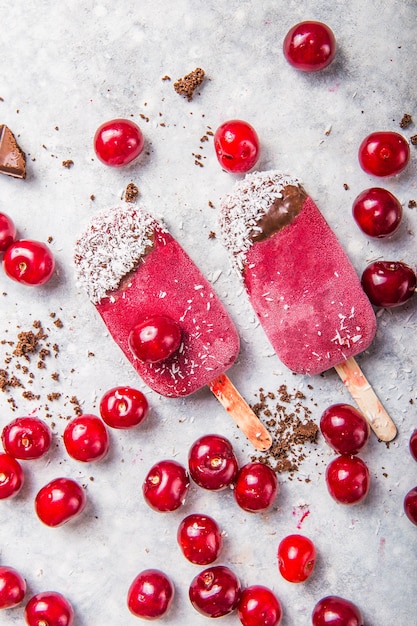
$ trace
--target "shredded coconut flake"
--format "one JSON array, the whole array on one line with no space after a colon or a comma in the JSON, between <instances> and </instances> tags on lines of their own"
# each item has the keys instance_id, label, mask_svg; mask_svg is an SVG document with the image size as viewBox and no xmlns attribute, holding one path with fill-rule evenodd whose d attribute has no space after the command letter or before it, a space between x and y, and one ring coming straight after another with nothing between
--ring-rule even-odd
<instances>
[{"instance_id":1,"label":"shredded coconut flake","mask_svg":"<svg viewBox=\"0 0 417 626\"><path fill-rule=\"evenodd\" d=\"M220 203L220 215L219 222L222 240L231 255L233 263L236 269L241 272L244 266L245 256L252 243L250 237L260 220L267 212L275 200L281 198L283 189L287 186L300 186L300 181L292 176L273 170L269 171L248 173L243 180L237 182L232 193L227 195Z\"/></svg>"},{"instance_id":2,"label":"shredded coconut flake","mask_svg":"<svg viewBox=\"0 0 417 626\"><path fill-rule=\"evenodd\" d=\"M149 214L145 210L141 210L130 203L119 207L106 210L92 218L85 231L77 241L75 245L74 261L76 270L77 284L85 289L91 301L95 304L118 288L124 276L136 268L145 254L153 246L152 237L155 225L163 231L166 230Z\"/></svg>"}]
</instances>

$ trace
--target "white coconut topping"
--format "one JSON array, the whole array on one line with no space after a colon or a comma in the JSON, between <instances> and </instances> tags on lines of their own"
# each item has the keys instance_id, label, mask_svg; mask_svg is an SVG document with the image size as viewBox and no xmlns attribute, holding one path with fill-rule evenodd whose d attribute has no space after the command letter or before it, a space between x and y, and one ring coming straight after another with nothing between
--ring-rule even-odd
<instances>
[{"instance_id":1,"label":"white coconut topping","mask_svg":"<svg viewBox=\"0 0 417 626\"><path fill-rule=\"evenodd\" d=\"M244 266L245 256L252 243L250 236L256 229L260 219L265 215L275 200L282 198L282 191L287 186L297 186L301 184L298 179L275 170L260 172L255 172L247 174L244 179L236 183L232 192L222 199L220 205L220 214L219 223L221 231L221 237L225 246L231 255L234 266L241 272Z\"/></svg>"},{"instance_id":2,"label":"white coconut topping","mask_svg":"<svg viewBox=\"0 0 417 626\"><path fill-rule=\"evenodd\" d=\"M119 207L108 209L93 217L85 231L76 242L75 247L74 261L76 270L77 284L85 289L91 301L95 304L112 291L118 288L123 278L136 267L146 252L153 245L152 237L155 225L161 226L151 215L131 204L125 204Z\"/></svg>"}]
</instances>

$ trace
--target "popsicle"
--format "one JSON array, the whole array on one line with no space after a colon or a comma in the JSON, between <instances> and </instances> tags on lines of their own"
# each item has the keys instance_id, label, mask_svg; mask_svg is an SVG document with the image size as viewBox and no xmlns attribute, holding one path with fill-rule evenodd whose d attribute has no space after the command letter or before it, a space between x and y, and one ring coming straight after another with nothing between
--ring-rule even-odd
<instances>
[{"instance_id":1,"label":"popsicle","mask_svg":"<svg viewBox=\"0 0 417 626\"><path fill-rule=\"evenodd\" d=\"M185 397L208 384L213 392L257 449L266 450L272 443L271 436L237 391L224 373L235 361L239 352L239 337L233 322L209 282L165 227L146 211L128 203L119 207L107 210L93 217L85 231L76 242L74 259L78 284L85 289L113 338L146 384L159 394L168 397ZM132 349L130 338L133 329L144 320L154 316L164 316L178 324L180 331L180 345L168 358L152 362L141 360Z\"/></svg>"},{"instance_id":2,"label":"popsicle","mask_svg":"<svg viewBox=\"0 0 417 626\"><path fill-rule=\"evenodd\" d=\"M280 360L293 372L314 375L335 367L380 439L390 441L396 434L395 426L371 388L353 357L363 351L372 343L376 330L376 319L373 309L345 252L314 202L305 191L297 178L277 171L253 172L235 184L234 190L221 201L220 218L221 236L242 279L251 303L265 332Z\"/></svg>"}]
</instances>

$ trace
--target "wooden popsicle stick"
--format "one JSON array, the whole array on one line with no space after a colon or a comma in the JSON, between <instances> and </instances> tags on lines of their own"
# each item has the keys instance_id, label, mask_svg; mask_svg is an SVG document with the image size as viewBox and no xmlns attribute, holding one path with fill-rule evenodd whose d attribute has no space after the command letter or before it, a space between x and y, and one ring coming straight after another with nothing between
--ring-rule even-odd
<instances>
[{"instance_id":1,"label":"wooden popsicle stick","mask_svg":"<svg viewBox=\"0 0 417 626\"><path fill-rule=\"evenodd\" d=\"M380 440L387 442L392 441L395 437L397 433L396 427L361 370L355 359L352 357L334 367L355 401L374 432Z\"/></svg>"},{"instance_id":2,"label":"wooden popsicle stick","mask_svg":"<svg viewBox=\"0 0 417 626\"><path fill-rule=\"evenodd\" d=\"M221 374L209 383L209 388L246 436L256 449L263 451L268 450L272 444L272 437L265 427L246 402L225 374Z\"/></svg>"}]
</instances>

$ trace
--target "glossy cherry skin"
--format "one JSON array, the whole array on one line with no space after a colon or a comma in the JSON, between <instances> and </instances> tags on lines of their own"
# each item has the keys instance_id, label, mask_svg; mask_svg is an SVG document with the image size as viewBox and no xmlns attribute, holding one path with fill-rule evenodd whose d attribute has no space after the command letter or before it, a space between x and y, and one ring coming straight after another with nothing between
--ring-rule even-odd
<instances>
[{"instance_id":1,"label":"glossy cherry skin","mask_svg":"<svg viewBox=\"0 0 417 626\"><path fill-rule=\"evenodd\" d=\"M20 574L18 571L11 567L2 565L4 566L0 566L0 610L14 607L21 603L26 593L26 581Z\"/></svg>"},{"instance_id":2,"label":"glossy cherry skin","mask_svg":"<svg viewBox=\"0 0 417 626\"><path fill-rule=\"evenodd\" d=\"M333 499L342 504L351 505L363 501L368 493L370 484L370 476L368 468L362 459L356 456L340 455L330 462L326 469L326 482L329 493Z\"/></svg>"},{"instance_id":3,"label":"glossy cherry skin","mask_svg":"<svg viewBox=\"0 0 417 626\"><path fill-rule=\"evenodd\" d=\"M376 187L365 190L358 195L353 202L352 211L354 219L361 230L367 235L373 238L384 238L393 235L398 229L402 219L403 211L400 201L391 193L385 189Z\"/></svg>"},{"instance_id":4,"label":"glossy cherry skin","mask_svg":"<svg viewBox=\"0 0 417 626\"><path fill-rule=\"evenodd\" d=\"M410 453L416 462L417 460L417 429L415 429L411 435L409 441L409 447Z\"/></svg>"},{"instance_id":5,"label":"glossy cherry skin","mask_svg":"<svg viewBox=\"0 0 417 626\"><path fill-rule=\"evenodd\" d=\"M85 462L98 461L104 458L108 452L110 443L108 432L104 423L100 418L94 415L85 414L76 417L69 421L64 431L63 436L64 444L67 451L70 456L78 461Z\"/></svg>"},{"instance_id":6,"label":"glossy cherry skin","mask_svg":"<svg viewBox=\"0 0 417 626\"><path fill-rule=\"evenodd\" d=\"M162 460L154 465L148 473L144 481L142 488L144 499L151 508L157 511L164 512L168 512L176 510L184 503L189 487L189 477L185 468L180 464L172 460Z\"/></svg>"},{"instance_id":7,"label":"glossy cherry skin","mask_svg":"<svg viewBox=\"0 0 417 626\"><path fill-rule=\"evenodd\" d=\"M189 596L191 603L196 610L207 617L216 618L227 615L237 608L240 598L241 590L240 583L234 572L227 567L219 565L207 568L195 576L190 585L189 592Z\"/></svg>"},{"instance_id":8,"label":"glossy cherry skin","mask_svg":"<svg viewBox=\"0 0 417 626\"><path fill-rule=\"evenodd\" d=\"M288 582L295 583L305 582L311 575L314 569L316 558L316 550L314 544L308 537L298 534L287 535L279 544L277 553L278 563L278 567L281 574Z\"/></svg>"},{"instance_id":9,"label":"glossy cherry skin","mask_svg":"<svg viewBox=\"0 0 417 626\"><path fill-rule=\"evenodd\" d=\"M335 37L332 31L326 24L315 21L304 21L292 27L288 32L284 40L283 47L284 55L289 64L298 70L309 72L321 70L328 66L334 59L336 52L336 42Z\"/></svg>"},{"instance_id":10,"label":"glossy cherry skin","mask_svg":"<svg viewBox=\"0 0 417 626\"><path fill-rule=\"evenodd\" d=\"M223 169L231 173L246 173L255 165L259 157L260 147L258 135L253 127L249 124L241 120L230 120L219 126L214 135L214 146L217 158Z\"/></svg>"},{"instance_id":11,"label":"glossy cherry skin","mask_svg":"<svg viewBox=\"0 0 417 626\"><path fill-rule=\"evenodd\" d=\"M8 453L0 453L0 499L10 498L16 496L22 488L24 483L24 472L19 462Z\"/></svg>"},{"instance_id":12,"label":"glossy cherry skin","mask_svg":"<svg viewBox=\"0 0 417 626\"><path fill-rule=\"evenodd\" d=\"M361 613L355 604L348 600L337 596L332 595L323 598L317 602L312 613L312 626L365 626L361 614Z\"/></svg>"},{"instance_id":13,"label":"glossy cherry skin","mask_svg":"<svg viewBox=\"0 0 417 626\"><path fill-rule=\"evenodd\" d=\"M413 524L417 525L417 487L412 488L406 495L404 499L404 511L408 518Z\"/></svg>"},{"instance_id":14,"label":"glossy cherry skin","mask_svg":"<svg viewBox=\"0 0 417 626\"><path fill-rule=\"evenodd\" d=\"M16 235L16 228L11 218L5 214L0 212L0 253L6 251L9 246L14 242Z\"/></svg>"},{"instance_id":15,"label":"glossy cherry skin","mask_svg":"<svg viewBox=\"0 0 417 626\"><path fill-rule=\"evenodd\" d=\"M279 626L282 618L282 608L280 603L276 596L269 588L259 585L254 585L244 589L241 594L240 600L237 609L238 616L243 626Z\"/></svg>"},{"instance_id":16,"label":"glossy cherry skin","mask_svg":"<svg viewBox=\"0 0 417 626\"><path fill-rule=\"evenodd\" d=\"M402 305L410 299L414 294L416 290L417 277L415 272L411 267L400 261L375 261L367 266L362 274L361 281L362 286L369 299L374 306L390 308Z\"/></svg>"},{"instance_id":17,"label":"glossy cherry skin","mask_svg":"<svg viewBox=\"0 0 417 626\"><path fill-rule=\"evenodd\" d=\"M174 596L174 587L170 579L161 571L157 569L146 569L137 575L131 584L127 596L127 605L132 614L140 618L147 620L152 620L161 618L167 613L172 604Z\"/></svg>"},{"instance_id":18,"label":"glossy cherry skin","mask_svg":"<svg viewBox=\"0 0 417 626\"><path fill-rule=\"evenodd\" d=\"M368 423L361 413L351 405L339 403L328 407L323 413L320 420L320 429L327 443L339 454L355 455L364 447L368 440L370 435L370 428Z\"/></svg>"},{"instance_id":19,"label":"glossy cherry skin","mask_svg":"<svg viewBox=\"0 0 417 626\"><path fill-rule=\"evenodd\" d=\"M45 283L51 278L54 271L55 263L54 258L49 248L44 243L32 240L18 240L11 244L4 253L3 260L3 267L5 272L8 277L22 284L30 286L39 286Z\"/></svg>"},{"instance_id":20,"label":"glossy cherry skin","mask_svg":"<svg viewBox=\"0 0 417 626\"><path fill-rule=\"evenodd\" d=\"M35 498L35 510L40 520L48 526L53 527L61 526L77 516L83 511L86 505L86 498L84 489L75 481L71 479L62 477L54 479L40 489Z\"/></svg>"},{"instance_id":21,"label":"glossy cherry skin","mask_svg":"<svg viewBox=\"0 0 417 626\"><path fill-rule=\"evenodd\" d=\"M30 599L26 605L24 615L27 626L72 626L74 619L74 612L71 604L63 595L57 592L49 591L45 591L37 594Z\"/></svg>"},{"instance_id":22,"label":"glossy cherry skin","mask_svg":"<svg viewBox=\"0 0 417 626\"><path fill-rule=\"evenodd\" d=\"M193 443L189 451L188 460L189 471L192 478L196 484L205 489L215 491L224 489L232 484L235 480L238 470L238 463L232 445L228 439L219 435L210 434L201 437Z\"/></svg>"},{"instance_id":23,"label":"glossy cherry skin","mask_svg":"<svg viewBox=\"0 0 417 626\"><path fill-rule=\"evenodd\" d=\"M2 435L2 441L5 451L15 458L23 460L38 459L49 450L52 440L51 431L48 425L37 417L20 417L12 421L3 428Z\"/></svg>"},{"instance_id":24,"label":"glossy cherry skin","mask_svg":"<svg viewBox=\"0 0 417 626\"><path fill-rule=\"evenodd\" d=\"M279 487L276 473L266 464L259 462L250 462L242 467L239 471L236 482L234 492L235 499L238 505L243 509L249 512L261 512L270 508L274 502L278 493Z\"/></svg>"},{"instance_id":25,"label":"glossy cherry skin","mask_svg":"<svg viewBox=\"0 0 417 626\"><path fill-rule=\"evenodd\" d=\"M366 173L380 177L391 176L398 174L406 168L410 158L410 148L408 143L404 137L398 133L391 131L378 131L372 133L365 138L360 145L358 154L360 166Z\"/></svg>"},{"instance_id":26,"label":"glossy cherry skin","mask_svg":"<svg viewBox=\"0 0 417 626\"><path fill-rule=\"evenodd\" d=\"M100 414L103 420L108 426L118 429L127 429L139 425L146 418L149 407L148 402L144 394L138 390L128 386L120 386L109 390L105 393L100 402Z\"/></svg>"},{"instance_id":27,"label":"glossy cherry skin","mask_svg":"<svg viewBox=\"0 0 417 626\"><path fill-rule=\"evenodd\" d=\"M140 155L144 146L144 138L141 130L133 121L125 119L115 119L104 123L97 129L94 139L94 149L96 154L100 161L107 165L114 167L121 167L130 163Z\"/></svg>"},{"instance_id":28,"label":"glossy cherry skin","mask_svg":"<svg viewBox=\"0 0 417 626\"><path fill-rule=\"evenodd\" d=\"M129 335L129 346L133 354L141 361L148 363L157 363L166 360L178 350L181 342L181 329L178 323L168 316L155 315L147 318L134 326Z\"/></svg>"},{"instance_id":29,"label":"glossy cherry skin","mask_svg":"<svg viewBox=\"0 0 417 626\"><path fill-rule=\"evenodd\" d=\"M216 521L209 516L200 514L191 514L183 519L178 528L177 535L177 541L186 559L195 564L202 565L207 565L213 563L218 557L222 548L223 540L220 529Z\"/></svg>"}]
</instances>

